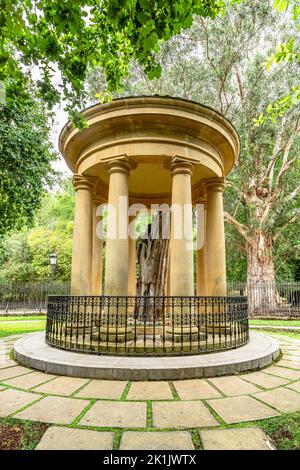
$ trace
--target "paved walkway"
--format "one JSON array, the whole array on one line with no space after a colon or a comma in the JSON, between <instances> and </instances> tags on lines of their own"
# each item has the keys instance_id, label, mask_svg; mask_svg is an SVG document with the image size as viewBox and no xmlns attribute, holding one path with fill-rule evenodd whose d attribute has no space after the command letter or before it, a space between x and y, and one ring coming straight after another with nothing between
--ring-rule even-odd
<instances>
[{"instance_id":1,"label":"paved walkway","mask_svg":"<svg viewBox=\"0 0 300 470\"><path fill-rule=\"evenodd\" d=\"M0 339L0 417L10 417L43 422L51 424L36 449L122 449L169 450L216 449L263 449L270 450L274 448L268 437L259 426L259 420L275 417L283 413L300 410L300 340L280 336L281 348L283 355L280 361L262 371L223 377L177 381L139 382L92 380L52 375L32 370L17 364L9 358L9 353L17 336Z\"/></svg>"}]
</instances>

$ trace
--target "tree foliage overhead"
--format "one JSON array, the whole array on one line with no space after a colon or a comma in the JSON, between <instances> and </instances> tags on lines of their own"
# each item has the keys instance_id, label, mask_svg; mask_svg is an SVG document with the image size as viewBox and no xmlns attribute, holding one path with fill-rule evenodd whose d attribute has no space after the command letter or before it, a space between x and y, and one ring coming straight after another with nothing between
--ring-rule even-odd
<instances>
[{"instance_id":1,"label":"tree foliage overhead","mask_svg":"<svg viewBox=\"0 0 300 470\"><path fill-rule=\"evenodd\" d=\"M295 28L294 34L290 37L277 45L276 52L271 54L266 61L266 65L267 69L270 69L274 63L276 64L284 62L292 63L299 67L300 65L299 35L300 25L300 5L299 0L274 0L274 7L279 13L284 14L287 18L291 17L294 22ZM259 123L264 123L268 120L274 121L278 116L282 116L289 110L300 103L300 84L298 80L288 91L272 103L269 103L265 111L260 114L257 121Z\"/></svg>"},{"instance_id":2,"label":"tree foliage overhead","mask_svg":"<svg viewBox=\"0 0 300 470\"><path fill-rule=\"evenodd\" d=\"M128 65L133 58L144 67L149 79L159 75L160 67L155 60L155 54L159 49L160 42L168 39L182 30L191 26L195 14L204 17L215 17L224 6L237 0L173 0L25 0L19 3L14 0L0 0L0 80L4 80L6 87L7 103L21 102L27 98L27 79L32 76L35 66L39 69L41 76L38 82L40 93L51 107L63 98L67 101L66 108L76 124L82 125L78 111L84 102L84 83L88 69L97 66L104 70L106 82L106 97L119 88L128 71ZM53 77L58 71L61 75L61 82L57 88L53 83Z\"/></svg>"}]
</instances>

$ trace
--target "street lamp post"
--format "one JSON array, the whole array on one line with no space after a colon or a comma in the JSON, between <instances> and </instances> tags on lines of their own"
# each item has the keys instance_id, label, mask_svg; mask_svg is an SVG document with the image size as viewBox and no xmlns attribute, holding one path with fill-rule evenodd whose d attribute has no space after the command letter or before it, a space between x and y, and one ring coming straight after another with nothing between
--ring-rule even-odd
<instances>
[{"instance_id":1,"label":"street lamp post","mask_svg":"<svg viewBox=\"0 0 300 470\"><path fill-rule=\"evenodd\" d=\"M57 257L56 253L52 253L51 255L50 253L50 262L52 274L52 283L51 292L53 296L54 290L54 275L56 267L57 261Z\"/></svg>"}]
</instances>

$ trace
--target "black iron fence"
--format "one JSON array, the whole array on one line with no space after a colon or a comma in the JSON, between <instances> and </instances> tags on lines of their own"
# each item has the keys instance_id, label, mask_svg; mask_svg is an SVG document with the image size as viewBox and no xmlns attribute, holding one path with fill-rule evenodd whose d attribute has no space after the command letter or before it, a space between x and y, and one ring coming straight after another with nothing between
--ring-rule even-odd
<instances>
[{"instance_id":1,"label":"black iron fence","mask_svg":"<svg viewBox=\"0 0 300 470\"><path fill-rule=\"evenodd\" d=\"M100 354L140 355L145 356L187 355L219 351L239 347L249 340L248 329L247 298L242 296L236 297L138 297L86 296L50 296L48 300L48 307L46 331L46 340L48 344L60 348L73 351Z\"/></svg>"},{"instance_id":2,"label":"black iron fence","mask_svg":"<svg viewBox=\"0 0 300 470\"><path fill-rule=\"evenodd\" d=\"M63 282L58 281L53 283L37 283L15 284L0 284L0 315L9 315L20 314L24 315L39 314L46 314L47 310L47 303L48 295L54 294L67 295L70 293L70 286L68 282L63 283Z\"/></svg>"},{"instance_id":3,"label":"black iron fence","mask_svg":"<svg viewBox=\"0 0 300 470\"><path fill-rule=\"evenodd\" d=\"M264 318L300 318L300 282L286 282L250 284L248 285L244 282L229 281L227 285L227 292L229 296L248 296L249 312L249 317ZM58 281L53 284L51 283L6 284L0 286L0 315L27 314L46 314L48 295L54 294L59 295L70 295L70 286L68 282L62 282Z\"/></svg>"},{"instance_id":4,"label":"black iron fence","mask_svg":"<svg viewBox=\"0 0 300 470\"><path fill-rule=\"evenodd\" d=\"M248 297L249 311L249 317L258 318L280 318L285 319L300 318L300 282L286 282L268 283L264 282L256 283L252 283L228 282L228 295L245 295Z\"/></svg>"}]
</instances>

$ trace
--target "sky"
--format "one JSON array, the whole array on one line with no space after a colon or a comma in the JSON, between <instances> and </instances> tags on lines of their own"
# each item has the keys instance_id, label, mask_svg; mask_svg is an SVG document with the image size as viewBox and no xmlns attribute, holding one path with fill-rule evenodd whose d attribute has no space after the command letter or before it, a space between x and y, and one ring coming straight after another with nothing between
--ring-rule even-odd
<instances>
[{"instance_id":1,"label":"sky","mask_svg":"<svg viewBox=\"0 0 300 470\"><path fill-rule=\"evenodd\" d=\"M52 165L54 169L60 171L63 175L67 177L72 175L71 171L68 167L59 151L58 146L58 140L61 130L68 120L68 114L63 110L63 106L61 104L55 108L55 120L50 137L52 143L54 148L59 154L59 159L53 162Z\"/></svg>"}]
</instances>

